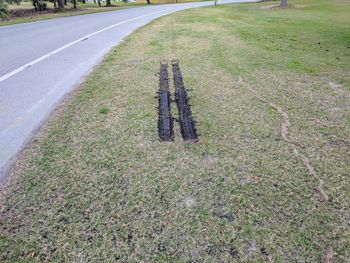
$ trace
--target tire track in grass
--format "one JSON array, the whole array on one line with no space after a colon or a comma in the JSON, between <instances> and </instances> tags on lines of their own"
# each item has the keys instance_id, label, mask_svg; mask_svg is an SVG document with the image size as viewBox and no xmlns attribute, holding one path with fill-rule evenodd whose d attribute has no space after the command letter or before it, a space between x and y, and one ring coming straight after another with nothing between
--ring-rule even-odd
<instances>
[{"instance_id":1,"label":"tire track in grass","mask_svg":"<svg viewBox=\"0 0 350 263\"><path fill-rule=\"evenodd\" d=\"M195 125L195 120L193 119L191 110L188 101L189 101L186 90L183 83L183 79L180 67L178 61L173 60L172 62L173 76L175 88L175 98L179 113L179 120L181 131L182 138L186 141L196 141L198 138L197 131Z\"/></svg>"},{"instance_id":2,"label":"tire track in grass","mask_svg":"<svg viewBox=\"0 0 350 263\"><path fill-rule=\"evenodd\" d=\"M171 114L171 110L170 105L171 102L169 88L168 65L168 63L162 62L160 64L159 82L158 99L159 103L158 110L158 131L159 137L161 141L170 141L174 140L173 123L173 118Z\"/></svg>"}]
</instances>

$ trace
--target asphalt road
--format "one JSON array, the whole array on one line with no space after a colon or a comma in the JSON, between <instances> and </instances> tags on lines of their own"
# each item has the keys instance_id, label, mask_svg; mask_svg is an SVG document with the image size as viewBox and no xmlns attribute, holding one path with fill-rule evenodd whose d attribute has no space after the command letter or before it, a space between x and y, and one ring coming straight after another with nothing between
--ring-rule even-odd
<instances>
[{"instance_id":1,"label":"asphalt road","mask_svg":"<svg viewBox=\"0 0 350 263\"><path fill-rule=\"evenodd\" d=\"M37 129L49 116L62 99L79 84L94 66L101 61L110 48L116 45L126 36L136 29L161 16L174 12L190 8L210 5L214 2L199 2L193 3L146 6L107 12L76 16L59 18L34 22L0 27L0 48L1 52L0 61L0 181L3 181L9 168L22 148L30 139ZM220 3L254 2L254 0L225 0Z\"/></svg>"}]
</instances>

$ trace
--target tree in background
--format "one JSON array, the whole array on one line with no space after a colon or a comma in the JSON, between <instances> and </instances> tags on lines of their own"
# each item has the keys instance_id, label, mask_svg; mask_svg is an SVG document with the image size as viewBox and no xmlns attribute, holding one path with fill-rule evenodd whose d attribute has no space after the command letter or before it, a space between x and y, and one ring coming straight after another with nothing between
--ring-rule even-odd
<instances>
[{"instance_id":1,"label":"tree in background","mask_svg":"<svg viewBox=\"0 0 350 263\"><path fill-rule=\"evenodd\" d=\"M54 8L57 8L57 0L50 0L50 2L52 2L54 6Z\"/></svg>"},{"instance_id":2,"label":"tree in background","mask_svg":"<svg viewBox=\"0 0 350 263\"><path fill-rule=\"evenodd\" d=\"M3 20L8 19L9 17L9 15L7 7L7 3L13 3L20 4L21 0L0 0L0 19Z\"/></svg>"},{"instance_id":3,"label":"tree in background","mask_svg":"<svg viewBox=\"0 0 350 263\"><path fill-rule=\"evenodd\" d=\"M283 8L287 7L287 0L281 0L280 5L281 8Z\"/></svg>"},{"instance_id":4,"label":"tree in background","mask_svg":"<svg viewBox=\"0 0 350 263\"><path fill-rule=\"evenodd\" d=\"M150 0L146 0L147 2L147 4L151 4L151 1Z\"/></svg>"},{"instance_id":5,"label":"tree in background","mask_svg":"<svg viewBox=\"0 0 350 263\"><path fill-rule=\"evenodd\" d=\"M73 8L76 9L77 9L77 0L71 0L72 5L73 3Z\"/></svg>"},{"instance_id":6,"label":"tree in background","mask_svg":"<svg viewBox=\"0 0 350 263\"><path fill-rule=\"evenodd\" d=\"M4 0L0 0L0 16L1 20L2 20L8 19L9 15L8 17L7 5L5 1Z\"/></svg>"},{"instance_id":7,"label":"tree in background","mask_svg":"<svg viewBox=\"0 0 350 263\"><path fill-rule=\"evenodd\" d=\"M42 0L32 0L32 3L35 9L35 11L42 11L46 10L46 6L47 6L45 2Z\"/></svg>"},{"instance_id":8,"label":"tree in background","mask_svg":"<svg viewBox=\"0 0 350 263\"><path fill-rule=\"evenodd\" d=\"M111 0L106 0L106 6L111 6Z\"/></svg>"},{"instance_id":9,"label":"tree in background","mask_svg":"<svg viewBox=\"0 0 350 263\"><path fill-rule=\"evenodd\" d=\"M65 4L64 0L57 0L57 5L59 10L63 10L64 8L64 2Z\"/></svg>"}]
</instances>

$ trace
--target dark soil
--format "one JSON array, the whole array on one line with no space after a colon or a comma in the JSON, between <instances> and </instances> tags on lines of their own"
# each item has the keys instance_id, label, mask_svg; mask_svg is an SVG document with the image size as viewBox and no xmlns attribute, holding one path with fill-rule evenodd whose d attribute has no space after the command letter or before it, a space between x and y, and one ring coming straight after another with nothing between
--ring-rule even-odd
<instances>
[{"instance_id":1,"label":"dark soil","mask_svg":"<svg viewBox=\"0 0 350 263\"><path fill-rule=\"evenodd\" d=\"M103 7L118 7L122 5L116 5L110 4L112 5L106 5Z\"/></svg>"},{"instance_id":2,"label":"dark soil","mask_svg":"<svg viewBox=\"0 0 350 263\"><path fill-rule=\"evenodd\" d=\"M178 109L179 113L179 119L181 130L182 138L185 140L197 140L198 138L197 132L194 119L193 119L186 90L183 81L181 70L177 61L173 61L172 64L173 74L175 89L175 96Z\"/></svg>"},{"instance_id":3,"label":"dark soil","mask_svg":"<svg viewBox=\"0 0 350 263\"><path fill-rule=\"evenodd\" d=\"M167 63L161 63L160 67L159 82L158 101L159 99L158 116L159 114L158 125L158 129L159 137L161 141L171 141L174 139L173 124L173 119L171 113L170 103L171 103L169 88L168 65Z\"/></svg>"},{"instance_id":4,"label":"dark soil","mask_svg":"<svg viewBox=\"0 0 350 263\"><path fill-rule=\"evenodd\" d=\"M23 17L37 16L40 15L52 13L67 12L79 12L85 10L83 9L76 9L72 8L61 10L61 11L57 9L51 8L47 8L46 10L42 11L35 11L34 7L33 9L19 9L9 10L9 12L10 18Z\"/></svg>"}]
</instances>

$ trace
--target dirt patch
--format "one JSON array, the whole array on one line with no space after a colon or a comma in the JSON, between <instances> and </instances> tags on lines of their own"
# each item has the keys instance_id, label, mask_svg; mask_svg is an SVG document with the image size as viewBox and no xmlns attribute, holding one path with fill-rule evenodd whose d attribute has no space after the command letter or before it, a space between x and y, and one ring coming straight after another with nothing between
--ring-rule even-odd
<instances>
[{"instance_id":1,"label":"dirt patch","mask_svg":"<svg viewBox=\"0 0 350 263\"><path fill-rule=\"evenodd\" d=\"M9 12L10 18L23 17L39 16L39 15L55 13L75 12L80 12L86 10L84 9L75 9L71 8L60 11L58 9L50 8L44 11L35 11L34 7L33 9L19 9L9 10Z\"/></svg>"},{"instance_id":2,"label":"dirt patch","mask_svg":"<svg viewBox=\"0 0 350 263\"><path fill-rule=\"evenodd\" d=\"M161 141L171 141L174 139L173 124L173 119L171 113L170 103L171 103L169 88L168 65L167 63L161 62L160 66L159 81L158 102L159 100L158 113L158 131L159 137Z\"/></svg>"},{"instance_id":3,"label":"dirt patch","mask_svg":"<svg viewBox=\"0 0 350 263\"><path fill-rule=\"evenodd\" d=\"M306 7L305 5L289 5L286 7L281 8L280 5L266 5L259 8L263 10L279 9L298 9Z\"/></svg>"},{"instance_id":4,"label":"dirt patch","mask_svg":"<svg viewBox=\"0 0 350 263\"><path fill-rule=\"evenodd\" d=\"M333 262L333 258L335 254L335 253L331 247L330 246L327 250L325 257L324 263L325 261L325 263L329 263Z\"/></svg>"},{"instance_id":5,"label":"dirt patch","mask_svg":"<svg viewBox=\"0 0 350 263\"><path fill-rule=\"evenodd\" d=\"M192 116L192 113L190 108L189 101L185 87L183 83L183 79L180 67L178 61L172 61L173 77L174 78L175 92L176 103L178 108L179 114L179 119L181 130L182 137L185 141L194 140L198 139L197 131L195 126L195 122Z\"/></svg>"}]
</instances>

